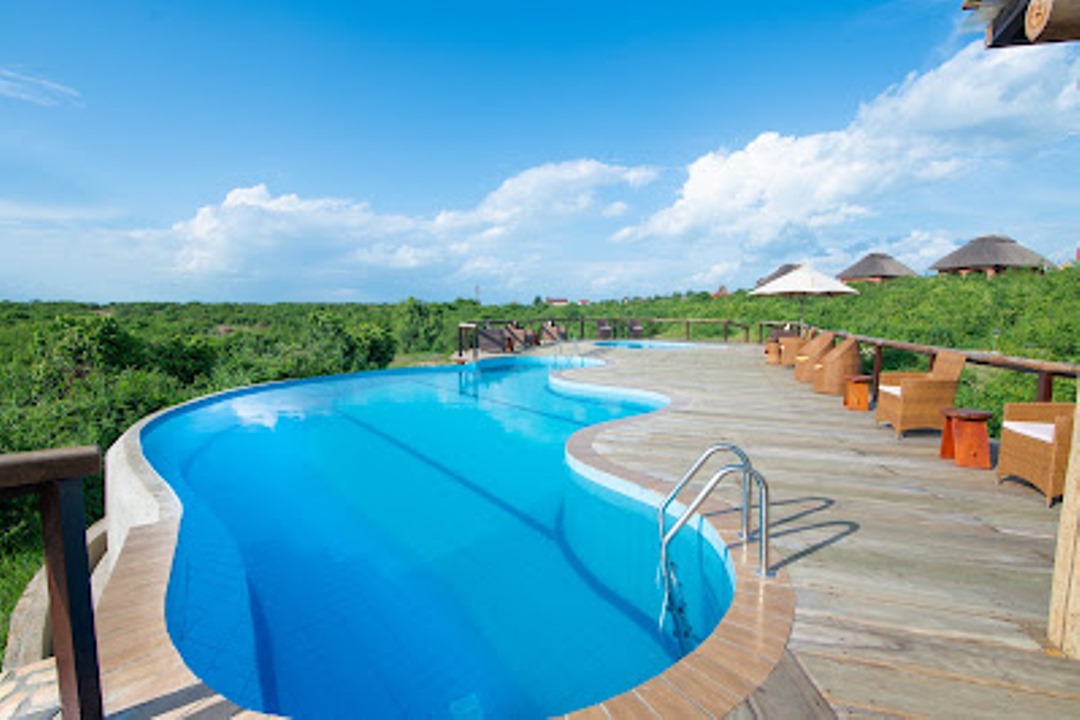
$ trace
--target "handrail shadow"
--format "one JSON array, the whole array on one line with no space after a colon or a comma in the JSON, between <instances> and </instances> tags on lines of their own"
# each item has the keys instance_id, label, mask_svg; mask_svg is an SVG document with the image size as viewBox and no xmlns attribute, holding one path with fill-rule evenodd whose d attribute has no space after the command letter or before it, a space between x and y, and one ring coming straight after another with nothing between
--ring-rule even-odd
<instances>
[{"instance_id":1,"label":"handrail shadow","mask_svg":"<svg viewBox=\"0 0 1080 720\"><path fill-rule=\"evenodd\" d=\"M861 527L858 522L843 520L826 520L777 530L777 528L794 523L826 510L836 505L836 499L820 496L799 497L771 502L771 508L802 505L808 503L814 505L769 522L769 527L771 540L788 535L819 530L827 528L840 528L833 535L787 556L771 565L771 569L775 571L792 564L818 551L835 544L858 531ZM729 544L729 549L735 549L755 540L757 533L752 532L748 538ZM734 512L739 512L738 507L709 513L706 517L717 517Z\"/></svg>"}]
</instances>

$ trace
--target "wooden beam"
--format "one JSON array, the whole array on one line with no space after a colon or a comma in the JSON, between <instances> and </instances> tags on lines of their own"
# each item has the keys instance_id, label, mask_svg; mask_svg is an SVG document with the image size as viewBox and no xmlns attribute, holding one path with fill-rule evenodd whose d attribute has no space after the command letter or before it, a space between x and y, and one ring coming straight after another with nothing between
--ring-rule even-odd
<instances>
[{"instance_id":1,"label":"wooden beam","mask_svg":"<svg viewBox=\"0 0 1080 720\"><path fill-rule=\"evenodd\" d=\"M1025 36L1032 43L1056 42L1080 39L1080 0L1030 0L1025 16Z\"/></svg>"},{"instance_id":2,"label":"wooden beam","mask_svg":"<svg viewBox=\"0 0 1080 720\"><path fill-rule=\"evenodd\" d=\"M0 455L0 489L35 485L55 480L63 480L99 474L101 470L101 452L96 446L84 446L58 449L13 453Z\"/></svg>"}]
</instances>

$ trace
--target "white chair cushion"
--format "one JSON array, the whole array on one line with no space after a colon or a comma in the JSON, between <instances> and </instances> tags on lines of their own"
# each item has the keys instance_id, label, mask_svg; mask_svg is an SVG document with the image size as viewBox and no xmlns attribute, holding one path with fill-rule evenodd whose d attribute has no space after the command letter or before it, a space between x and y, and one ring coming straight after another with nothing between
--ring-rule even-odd
<instances>
[{"instance_id":1,"label":"white chair cushion","mask_svg":"<svg viewBox=\"0 0 1080 720\"><path fill-rule=\"evenodd\" d=\"M879 387L879 391L892 395L896 397L901 397L901 386L895 386L881 385Z\"/></svg>"},{"instance_id":2,"label":"white chair cushion","mask_svg":"<svg viewBox=\"0 0 1080 720\"><path fill-rule=\"evenodd\" d=\"M1022 435L1036 439L1049 444L1053 444L1054 436L1055 425L1051 423L1047 423L1023 421L1003 421L1003 428Z\"/></svg>"}]
</instances>

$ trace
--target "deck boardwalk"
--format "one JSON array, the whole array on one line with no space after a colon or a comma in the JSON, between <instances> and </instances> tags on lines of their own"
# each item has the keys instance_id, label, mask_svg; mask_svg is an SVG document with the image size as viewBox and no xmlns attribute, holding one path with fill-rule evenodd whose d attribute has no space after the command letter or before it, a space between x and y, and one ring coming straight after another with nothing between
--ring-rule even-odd
<instances>
[{"instance_id":1,"label":"deck boardwalk","mask_svg":"<svg viewBox=\"0 0 1080 720\"><path fill-rule=\"evenodd\" d=\"M740 548L734 535L735 515L722 501L738 502L736 485L720 489L707 512L740 560L740 587L729 626L676 669L574 717L717 717L730 711L733 718L842 717L1080 717L1080 665L1043 650L1058 513L1035 490L1016 484L997 485L992 472L958 468L937 458L937 434L894 439L891 429L876 427L871 414L845 411L837 397L815 395L786 369L764 364L759 346L735 346L728 350L589 350L613 362L605 367L565 372L571 380L656 390L675 398L671 406L657 413L588 429L571 439L570 454L661 491L679 476L707 444L721 440L741 445L769 480L773 496L773 561L782 567L781 583L761 583L749 571L756 548ZM165 638L160 606L175 525L138 530L133 553L124 552L98 611L107 707L122 716L227 717L239 711L193 678ZM0 677L0 715L47 710L56 697L47 662Z\"/></svg>"},{"instance_id":2,"label":"deck boardwalk","mask_svg":"<svg viewBox=\"0 0 1080 720\"><path fill-rule=\"evenodd\" d=\"M773 494L772 541L796 589L797 607L789 651L841 717L1080 717L1080 662L1063 659L1044 649L1058 510L1046 508L1041 495L1023 484L996 484L993 472L961 468L937 458L939 434L914 434L897 441L889 427L876 428L872 414L846 411L837 397L818 395L794 380L790 369L765 365L756 345L725 351L596 351L615 362L601 369L570 373L580 380L653 389L677 398L672 408L645 419L604 427L590 440L596 452L613 463L671 482L707 444L721 440L740 444L767 477ZM719 492L737 502L735 485Z\"/></svg>"}]
</instances>

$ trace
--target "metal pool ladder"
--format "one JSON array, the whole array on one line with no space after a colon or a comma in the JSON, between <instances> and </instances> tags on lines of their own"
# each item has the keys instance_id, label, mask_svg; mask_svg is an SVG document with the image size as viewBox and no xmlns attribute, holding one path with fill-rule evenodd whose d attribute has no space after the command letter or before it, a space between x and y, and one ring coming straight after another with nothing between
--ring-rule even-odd
<instances>
[{"instance_id":1,"label":"metal pool ladder","mask_svg":"<svg viewBox=\"0 0 1080 720\"><path fill-rule=\"evenodd\" d=\"M746 543L751 540L750 524L751 480L757 485L759 492L759 518L758 523L759 561L758 574L765 577L773 576L768 557L769 491L765 478L755 469L746 453L738 447L729 443L716 443L705 450L670 492L658 510L658 522L660 541L660 562L658 570L664 584L664 593L659 620L661 628L670 609L676 625L676 635L682 645L689 634L681 604L673 595L678 583L673 562L667 560L668 546L681 528L686 524L715 488L727 475L738 472L742 475L741 537ZM711 477L691 503L678 517L670 529L666 529L666 512L683 488L692 480L711 457L719 452L730 452L738 461L724 465Z\"/></svg>"}]
</instances>

